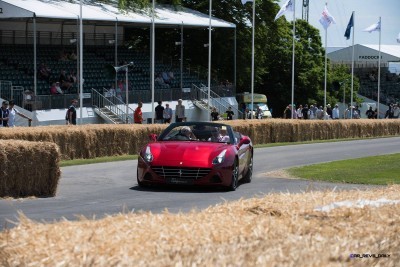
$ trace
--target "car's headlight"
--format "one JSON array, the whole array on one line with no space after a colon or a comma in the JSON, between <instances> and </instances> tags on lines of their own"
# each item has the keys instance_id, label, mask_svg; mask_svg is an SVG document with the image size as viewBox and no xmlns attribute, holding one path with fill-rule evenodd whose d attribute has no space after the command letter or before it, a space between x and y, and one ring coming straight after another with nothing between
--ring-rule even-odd
<instances>
[{"instance_id":1,"label":"car's headlight","mask_svg":"<svg viewBox=\"0 0 400 267\"><path fill-rule=\"evenodd\" d=\"M151 152L150 146L147 146L145 151L143 159L144 157L145 161L150 162L154 161L153 160L153 156Z\"/></svg>"},{"instance_id":2,"label":"car's headlight","mask_svg":"<svg viewBox=\"0 0 400 267\"><path fill-rule=\"evenodd\" d=\"M223 162L225 158L225 155L227 150L226 149L222 151L218 156L213 159L212 164L219 164Z\"/></svg>"}]
</instances>

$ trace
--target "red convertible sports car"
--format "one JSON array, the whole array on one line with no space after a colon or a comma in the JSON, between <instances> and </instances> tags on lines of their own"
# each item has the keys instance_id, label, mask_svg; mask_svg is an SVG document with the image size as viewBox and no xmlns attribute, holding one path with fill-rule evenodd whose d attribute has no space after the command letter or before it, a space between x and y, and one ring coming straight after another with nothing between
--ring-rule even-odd
<instances>
[{"instance_id":1,"label":"red convertible sports car","mask_svg":"<svg viewBox=\"0 0 400 267\"><path fill-rule=\"evenodd\" d=\"M253 148L251 140L249 137L233 131L231 126L219 123L203 122L184 122L182 123L173 123L166 128L159 136L151 135L151 141L140 150L138 161L137 174L137 181L140 186L146 186L152 184L206 185L210 186L223 186L233 191L237 189L239 178L246 182L251 182L253 167Z\"/></svg>"}]
</instances>

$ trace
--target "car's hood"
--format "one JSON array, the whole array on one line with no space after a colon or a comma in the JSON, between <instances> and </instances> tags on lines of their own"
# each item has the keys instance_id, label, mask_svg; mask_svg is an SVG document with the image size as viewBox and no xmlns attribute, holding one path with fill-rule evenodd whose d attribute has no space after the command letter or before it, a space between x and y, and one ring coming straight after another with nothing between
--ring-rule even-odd
<instances>
[{"instance_id":1,"label":"car's hood","mask_svg":"<svg viewBox=\"0 0 400 267\"><path fill-rule=\"evenodd\" d=\"M179 141L178 142L172 141L166 141L164 142L157 142L149 144L152 153L154 158L152 164L154 165L171 166L194 167L200 167L207 168L212 166L211 162L223 149L227 148L228 145L224 143L212 143L192 141L185 142Z\"/></svg>"}]
</instances>

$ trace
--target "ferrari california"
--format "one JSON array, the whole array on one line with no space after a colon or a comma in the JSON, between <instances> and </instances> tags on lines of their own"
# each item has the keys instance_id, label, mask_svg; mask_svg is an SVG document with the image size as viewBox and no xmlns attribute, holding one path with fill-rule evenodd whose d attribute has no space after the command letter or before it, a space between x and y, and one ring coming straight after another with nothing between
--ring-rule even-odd
<instances>
[{"instance_id":1,"label":"ferrari california","mask_svg":"<svg viewBox=\"0 0 400 267\"><path fill-rule=\"evenodd\" d=\"M159 184L185 185L206 186L221 186L233 191L237 189L240 178L245 183L251 182L253 169L253 146L250 138L246 136L234 131L232 127L228 125L220 123L204 122L184 122L180 123L172 123L158 136L154 134L150 135L150 142L141 149L139 153L137 169L137 181L139 186L145 186Z\"/></svg>"}]
</instances>

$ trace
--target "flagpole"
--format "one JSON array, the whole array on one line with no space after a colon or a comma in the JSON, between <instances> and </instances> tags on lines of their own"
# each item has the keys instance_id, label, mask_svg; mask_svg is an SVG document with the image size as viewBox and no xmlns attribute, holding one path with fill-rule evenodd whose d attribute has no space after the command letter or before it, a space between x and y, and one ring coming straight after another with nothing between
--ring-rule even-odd
<instances>
[{"instance_id":1,"label":"flagpole","mask_svg":"<svg viewBox=\"0 0 400 267\"><path fill-rule=\"evenodd\" d=\"M80 32L79 43L80 47L79 56L80 65L79 74L79 78L80 104L80 119L79 121L82 126L83 122L83 76L83 35L82 8L82 0L80 0L80 28L79 26Z\"/></svg>"},{"instance_id":2,"label":"flagpole","mask_svg":"<svg viewBox=\"0 0 400 267\"><path fill-rule=\"evenodd\" d=\"M152 0L152 16L151 35L151 62L152 60L151 69L151 89L152 105L152 110L151 115L152 113L151 121L153 125L154 123L155 112L154 105L154 97L155 91L154 93L155 81L154 75L155 69L155 0Z\"/></svg>"},{"instance_id":3,"label":"flagpole","mask_svg":"<svg viewBox=\"0 0 400 267\"><path fill-rule=\"evenodd\" d=\"M377 117L379 120L379 116L380 96L380 71L381 53L381 29L382 31L381 17L379 17L379 46L378 63L378 88L377 111Z\"/></svg>"},{"instance_id":4,"label":"flagpole","mask_svg":"<svg viewBox=\"0 0 400 267\"><path fill-rule=\"evenodd\" d=\"M353 22L353 28L352 45L352 59L351 82L351 97L350 104L352 107L353 103L353 97L354 79L354 44L355 26L355 14L354 10L352 14ZM351 111L350 118L352 118L353 112L352 108Z\"/></svg>"},{"instance_id":5,"label":"flagpole","mask_svg":"<svg viewBox=\"0 0 400 267\"><path fill-rule=\"evenodd\" d=\"M211 74L211 25L212 7L212 0L210 0L209 3L209 33L208 52L208 103L207 101L208 105L208 117L207 121L211 120L210 119L210 109L211 107L210 102L210 98Z\"/></svg>"},{"instance_id":6,"label":"flagpole","mask_svg":"<svg viewBox=\"0 0 400 267\"><path fill-rule=\"evenodd\" d=\"M294 77L295 59L295 3L296 1L294 0L293 3L293 21L292 40L292 74L291 93L291 108L292 106L291 115L292 120L294 116L295 107L294 106Z\"/></svg>"},{"instance_id":7,"label":"flagpole","mask_svg":"<svg viewBox=\"0 0 400 267\"><path fill-rule=\"evenodd\" d=\"M255 1L257 0L253 0L253 9L252 14L253 18L252 29L252 54L251 79L251 105L252 109L251 114L251 119L254 119L253 110L256 112L254 105L254 52L254 47L255 39L254 41L255 25Z\"/></svg>"},{"instance_id":8,"label":"flagpole","mask_svg":"<svg viewBox=\"0 0 400 267\"><path fill-rule=\"evenodd\" d=\"M324 108L323 106L324 113L324 117L325 119L326 105L326 99L327 89L326 91L327 83L327 51L327 35L328 31L327 30L327 26L325 29L325 61L324 82Z\"/></svg>"}]
</instances>

